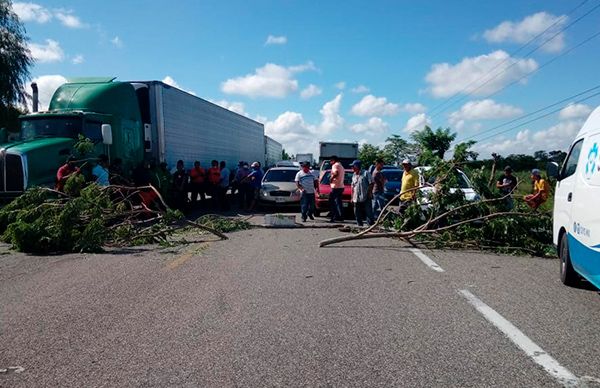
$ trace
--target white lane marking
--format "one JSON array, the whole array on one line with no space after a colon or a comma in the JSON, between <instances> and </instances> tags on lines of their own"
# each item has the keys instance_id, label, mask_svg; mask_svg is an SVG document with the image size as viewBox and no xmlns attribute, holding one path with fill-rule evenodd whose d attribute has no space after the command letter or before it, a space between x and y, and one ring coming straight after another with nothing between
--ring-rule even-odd
<instances>
[{"instance_id":1,"label":"white lane marking","mask_svg":"<svg viewBox=\"0 0 600 388\"><path fill-rule=\"evenodd\" d=\"M409 250L416 256L426 265L435 271L440 272L444 272L444 269L443 269L436 263L419 249L417 248L410 248Z\"/></svg>"},{"instance_id":2,"label":"white lane marking","mask_svg":"<svg viewBox=\"0 0 600 388\"><path fill-rule=\"evenodd\" d=\"M459 290L459 293L479 312L491 323L499 330L503 333L518 347L522 350L536 363L565 387L574 387L578 385L579 380L574 374L564 367L556 360L547 353L510 322L467 290Z\"/></svg>"}]
</instances>

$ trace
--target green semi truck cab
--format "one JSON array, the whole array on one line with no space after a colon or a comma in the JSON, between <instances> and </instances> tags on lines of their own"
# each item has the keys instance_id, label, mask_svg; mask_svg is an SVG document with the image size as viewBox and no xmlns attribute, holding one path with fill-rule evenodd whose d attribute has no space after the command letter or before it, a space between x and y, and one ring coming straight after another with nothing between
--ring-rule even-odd
<instances>
[{"instance_id":1,"label":"green semi truck cab","mask_svg":"<svg viewBox=\"0 0 600 388\"><path fill-rule=\"evenodd\" d=\"M53 95L47 111L33 113L21 116L21 128L18 139L7 142L0 141L0 195L14 196L33 186L53 186L57 170L73 152L73 146L81 134L95 143L94 155L105 154L112 160L119 157L123 162L123 172L131 171L142 161L166 162L171 167L180 159L185 161L187 168L191 168L194 161L199 160L207 168L211 159L225 160L229 168L234 168L240 160L265 162L265 143L264 128L262 124L159 81L119 82L110 77L73 79L59 87Z\"/></svg>"}]
</instances>

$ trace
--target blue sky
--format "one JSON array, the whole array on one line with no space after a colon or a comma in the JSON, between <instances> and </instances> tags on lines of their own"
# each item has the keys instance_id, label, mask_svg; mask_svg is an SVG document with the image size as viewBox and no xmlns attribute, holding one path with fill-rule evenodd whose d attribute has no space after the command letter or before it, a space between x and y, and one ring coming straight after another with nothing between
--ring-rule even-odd
<instances>
[{"instance_id":1,"label":"blue sky","mask_svg":"<svg viewBox=\"0 0 600 388\"><path fill-rule=\"evenodd\" d=\"M162 80L264 123L267 134L282 142L290 152L316 152L317 141L340 140L381 144L392 133L407 137L428 122L432 127L448 126L459 133L458 138L488 139L475 146L484 157L495 151L502 154L566 148L591 109L600 103L600 96L567 107L562 111L504 134L485 130L599 84L600 36L540 69L539 68L600 30L600 8L564 30L572 22L599 4L599 0L555 1L336 1L73 1L13 2L13 7L25 24L36 62L31 74L39 83L43 103L66 77L115 75L120 80ZM515 55L510 54L547 29L538 39ZM490 97L494 92L523 77L521 81ZM529 56L524 55L548 39L547 43ZM582 3L570 16L566 14Z\"/></svg>"}]
</instances>

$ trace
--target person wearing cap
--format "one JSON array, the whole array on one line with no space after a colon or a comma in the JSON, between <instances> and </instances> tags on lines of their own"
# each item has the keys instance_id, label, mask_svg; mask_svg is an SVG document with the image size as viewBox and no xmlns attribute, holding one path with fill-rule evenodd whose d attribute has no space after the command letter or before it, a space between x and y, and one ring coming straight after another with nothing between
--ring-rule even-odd
<instances>
[{"instance_id":1,"label":"person wearing cap","mask_svg":"<svg viewBox=\"0 0 600 388\"><path fill-rule=\"evenodd\" d=\"M531 179L533 183L533 194L528 195L524 197L525 202L534 210L538 208L547 200L549 195L550 189L549 185L547 181L541 177L541 173L539 169L533 169L531 172Z\"/></svg>"},{"instance_id":2,"label":"person wearing cap","mask_svg":"<svg viewBox=\"0 0 600 388\"><path fill-rule=\"evenodd\" d=\"M79 173L80 169L76 165L76 160L74 156L69 156L65 164L59 168L56 175L56 179L55 190L63 192L66 181L72 176Z\"/></svg>"},{"instance_id":3,"label":"person wearing cap","mask_svg":"<svg viewBox=\"0 0 600 388\"><path fill-rule=\"evenodd\" d=\"M504 195L508 195L506 201L506 206L508 210L512 210L514 206L514 202L512 196L509 195L513 192L518 183L517 177L512 174L512 169L509 165L504 168L504 174L500 177L496 183L496 188L498 188Z\"/></svg>"},{"instance_id":4,"label":"person wearing cap","mask_svg":"<svg viewBox=\"0 0 600 388\"><path fill-rule=\"evenodd\" d=\"M331 170L330 181L331 192L329 197L330 215L330 222L339 221L343 221L343 208L342 197L344 189L344 178L345 172L343 167L340 162L338 157L334 155L330 157Z\"/></svg>"},{"instance_id":5,"label":"person wearing cap","mask_svg":"<svg viewBox=\"0 0 600 388\"><path fill-rule=\"evenodd\" d=\"M402 161L402 166L404 171L402 176L401 189L401 193L399 198L400 202L399 211L404 212L412 203L416 198L416 189L419 185L419 176L418 172L413 169L412 164L407 158Z\"/></svg>"},{"instance_id":6,"label":"person wearing cap","mask_svg":"<svg viewBox=\"0 0 600 388\"><path fill-rule=\"evenodd\" d=\"M374 223L371 204L372 197L373 183L372 175L367 172L369 171L362 171L360 160L354 160L351 165L354 173L352 177L351 188L352 189L351 198L353 204L356 221L359 227L363 227L363 221L365 218L368 225L372 225Z\"/></svg>"},{"instance_id":7,"label":"person wearing cap","mask_svg":"<svg viewBox=\"0 0 600 388\"><path fill-rule=\"evenodd\" d=\"M302 221L306 223L307 217L314 221L315 199L315 193L319 193L318 179L310 170L310 163L306 161L301 162L301 170L295 175L295 182L297 187L301 194L301 198L300 200Z\"/></svg>"},{"instance_id":8,"label":"person wearing cap","mask_svg":"<svg viewBox=\"0 0 600 388\"><path fill-rule=\"evenodd\" d=\"M377 219L384 206L386 205L386 200L384 194L386 179L382 172L383 167L384 163L383 159L377 159L374 168L372 172L373 184L373 197L372 201L373 215L374 219Z\"/></svg>"},{"instance_id":9,"label":"person wearing cap","mask_svg":"<svg viewBox=\"0 0 600 388\"><path fill-rule=\"evenodd\" d=\"M260 167L260 162L253 162L251 165L251 170L250 172L243 181L248 183L250 187L252 198L251 203L247 211L251 211L255 209L259 197L261 185L262 183L263 173Z\"/></svg>"},{"instance_id":10,"label":"person wearing cap","mask_svg":"<svg viewBox=\"0 0 600 388\"><path fill-rule=\"evenodd\" d=\"M92 175L94 179L96 184L100 186L109 186L109 171L108 169L109 165L109 161L107 155L101 154L98 159L96 166L92 170Z\"/></svg>"}]
</instances>

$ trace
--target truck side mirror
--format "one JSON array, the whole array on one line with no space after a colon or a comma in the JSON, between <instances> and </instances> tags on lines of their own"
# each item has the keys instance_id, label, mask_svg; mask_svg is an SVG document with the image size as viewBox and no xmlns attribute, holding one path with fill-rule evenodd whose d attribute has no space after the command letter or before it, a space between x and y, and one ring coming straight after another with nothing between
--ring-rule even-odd
<instances>
[{"instance_id":1,"label":"truck side mirror","mask_svg":"<svg viewBox=\"0 0 600 388\"><path fill-rule=\"evenodd\" d=\"M101 129L103 144L107 145L111 145L112 143L112 129L110 124L102 124Z\"/></svg>"},{"instance_id":2,"label":"truck side mirror","mask_svg":"<svg viewBox=\"0 0 600 388\"><path fill-rule=\"evenodd\" d=\"M546 167L546 171L548 176L560 180L560 171L558 163L554 162L549 162Z\"/></svg>"}]
</instances>

